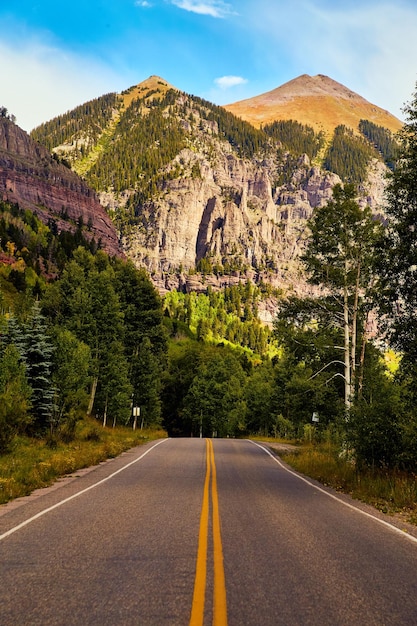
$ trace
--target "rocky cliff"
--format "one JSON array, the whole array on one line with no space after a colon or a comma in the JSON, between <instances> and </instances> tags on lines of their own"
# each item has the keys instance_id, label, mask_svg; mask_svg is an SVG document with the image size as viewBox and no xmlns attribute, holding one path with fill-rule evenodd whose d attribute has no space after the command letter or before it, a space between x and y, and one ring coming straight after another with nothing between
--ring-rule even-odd
<instances>
[{"instance_id":1,"label":"rocky cliff","mask_svg":"<svg viewBox=\"0 0 417 626\"><path fill-rule=\"evenodd\" d=\"M29 209L34 212L46 223L52 219L56 223L58 230L73 230L80 221L86 226L86 238L95 236L96 242L100 240L104 249L111 255L122 255L115 226L99 202L95 192L75 173L55 160L45 148L34 141L21 129L7 118L3 117L0 120L0 199L17 204L22 208Z\"/></svg>"},{"instance_id":2,"label":"rocky cliff","mask_svg":"<svg viewBox=\"0 0 417 626\"><path fill-rule=\"evenodd\" d=\"M205 290L209 284L216 288L250 278L257 282L263 281L283 290L294 290L303 293L308 289L299 261L307 237L306 222L315 208L328 202L335 184L342 181L338 175L323 168L323 153L327 146L321 144L321 153L308 154L238 118L223 108L177 90L158 77L152 77L109 101L103 97L90 106L74 110L68 118L53 120L35 131L35 135L85 173L86 178L99 194L101 203L114 218L126 254L138 264L147 268L159 289ZM376 213L382 211L386 166L372 145L367 143L374 155L368 162L358 190L360 203L369 204ZM349 105L363 100L339 84L321 77L320 84L332 90L326 97ZM103 126L94 139L90 130L97 127L97 118ZM72 130L75 119L77 131Z\"/></svg>"},{"instance_id":3,"label":"rocky cliff","mask_svg":"<svg viewBox=\"0 0 417 626\"><path fill-rule=\"evenodd\" d=\"M267 282L277 288L303 293L308 289L299 262L307 238L306 223L316 207L324 205L331 199L333 186L340 181L339 177L312 165L306 155L302 156L287 182L278 186L275 181L280 165L276 159L261 161L241 159L218 143L215 164L191 150L185 149L176 157L185 172L195 171L197 163L201 175L194 178L188 175L172 180L166 179L159 197L144 204L138 212L139 224L131 228L128 234L123 237L123 246L128 256L135 260L137 265L145 265L161 291L179 288L188 291L206 289L208 285L217 288L248 279ZM362 185L360 204L369 204L377 212L382 209L385 167L381 162L373 161L369 183Z\"/></svg>"}]
</instances>

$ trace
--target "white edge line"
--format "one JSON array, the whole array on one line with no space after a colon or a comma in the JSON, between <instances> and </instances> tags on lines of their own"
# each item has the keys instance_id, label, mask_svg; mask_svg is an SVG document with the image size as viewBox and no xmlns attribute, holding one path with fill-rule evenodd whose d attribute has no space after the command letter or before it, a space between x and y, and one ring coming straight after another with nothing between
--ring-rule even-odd
<instances>
[{"instance_id":1,"label":"white edge line","mask_svg":"<svg viewBox=\"0 0 417 626\"><path fill-rule=\"evenodd\" d=\"M417 538L411 535L390 523L375 516L343 500L339 497L314 484L314 483L287 467L274 455L265 447L253 441L248 439L253 444L265 452L283 469L296 477L318 491L335 500L341 504L385 526L413 542L417 544Z\"/></svg>"},{"instance_id":2,"label":"white edge line","mask_svg":"<svg viewBox=\"0 0 417 626\"><path fill-rule=\"evenodd\" d=\"M0 541L11 535L37 519L68 502L104 483L129 467L139 461L152 451L155 447L169 440L164 438L163 440L159 441L146 451L139 457L128 463L128 464L117 470L105 478L74 494L43 510L2 534L0 536Z\"/></svg>"}]
</instances>

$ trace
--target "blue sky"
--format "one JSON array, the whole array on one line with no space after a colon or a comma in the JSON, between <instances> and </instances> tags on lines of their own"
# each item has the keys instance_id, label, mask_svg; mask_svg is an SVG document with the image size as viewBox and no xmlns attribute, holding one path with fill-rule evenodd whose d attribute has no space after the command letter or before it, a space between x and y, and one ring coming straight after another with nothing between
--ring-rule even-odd
<instances>
[{"instance_id":1,"label":"blue sky","mask_svg":"<svg viewBox=\"0 0 417 626\"><path fill-rule=\"evenodd\" d=\"M159 75L179 89L200 96L218 104L225 104L264 93L302 74L325 74L402 119L402 106L412 99L417 79L417 0L227 0L0 0L0 104L16 116L18 124L28 132L35 126L88 100L112 91L121 91L153 74Z\"/></svg>"}]
</instances>

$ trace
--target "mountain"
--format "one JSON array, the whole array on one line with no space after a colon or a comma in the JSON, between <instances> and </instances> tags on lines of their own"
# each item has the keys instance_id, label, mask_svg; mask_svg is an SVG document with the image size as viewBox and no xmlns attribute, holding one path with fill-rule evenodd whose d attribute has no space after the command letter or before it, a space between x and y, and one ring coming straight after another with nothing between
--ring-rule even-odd
<instances>
[{"instance_id":1,"label":"mountain","mask_svg":"<svg viewBox=\"0 0 417 626\"><path fill-rule=\"evenodd\" d=\"M381 211L387 166L392 163L393 139L390 130L366 119L352 131L345 116L331 139L301 121L276 121L260 129L223 108L174 88L162 78L155 76L120 93L106 94L40 126L32 132L32 137L52 151L58 159L65 158L96 192L114 222L125 252L139 266L145 266L161 292L174 289L205 291L209 285L216 289L250 279L259 283L269 283L280 290L307 290L299 260L307 236L306 222L316 207L323 205L332 197L332 187L339 182L352 181L358 185L359 203L370 205L376 213ZM372 110L364 108L360 112L372 114ZM326 78L325 84L338 85Z\"/></svg>"},{"instance_id":2,"label":"mountain","mask_svg":"<svg viewBox=\"0 0 417 626\"><path fill-rule=\"evenodd\" d=\"M322 130L329 135L336 127L342 124L356 130L361 119L369 120L375 124L396 132L401 128L402 123L395 116L375 105L370 103L362 97L341 84L324 75L310 76L305 74L296 78L269 92L225 106L227 110L257 127L278 120L296 120L303 124L311 126L318 131Z\"/></svg>"},{"instance_id":3,"label":"mountain","mask_svg":"<svg viewBox=\"0 0 417 626\"><path fill-rule=\"evenodd\" d=\"M28 209L37 214L44 223L54 221L58 230L75 230L80 223L84 224L86 238L95 238L110 255L122 255L116 230L110 218L99 202L95 192L75 173L52 157L46 148L37 143L7 117L3 116L0 120L0 198L4 201L16 203L23 209Z\"/></svg>"}]
</instances>

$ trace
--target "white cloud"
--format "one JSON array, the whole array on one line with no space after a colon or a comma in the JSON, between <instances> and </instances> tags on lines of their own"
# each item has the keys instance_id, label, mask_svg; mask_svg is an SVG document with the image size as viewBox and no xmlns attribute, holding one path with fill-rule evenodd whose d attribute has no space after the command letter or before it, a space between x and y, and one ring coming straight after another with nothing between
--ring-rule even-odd
<instances>
[{"instance_id":1,"label":"white cloud","mask_svg":"<svg viewBox=\"0 0 417 626\"><path fill-rule=\"evenodd\" d=\"M136 0L134 4L139 7L148 8L152 7L152 4L146 0Z\"/></svg>"},{"instance_id":2,"label":"white cloud","mask_svg":"<svg viewBox=\"0 0 417 626\"><path fill-rule=\"evenodd\" d=\"M11 114L15 115L17 124L28 132L36 126L89 100L111 91L115 91L122 77L116 75L108 68L93 60L73 54L41 42L36 39L14 42L13 44L0 41L0 57L2 61L2 78L0 92L0 105L6 107Z\"/></svg>"},{"instance_id":3,"label":"white cloud","mask_svg":"<svg viewBox=\"0 0 417 626\"><path fill-rule=\"evenodd\" d=\"M238 76L229 75L217 78L213 81L222 89L228 89L240 85L247 84L248 80L242 77Z\"/></svg>"},{"instance_id":4,"label":"white cloud","mask_svg":"<svg viewBox=\"0 0 417 626\"><path fill-rule=\"evenodd\" d=\"M171 0L171 3L181 9L201 15L207 15L216 18L222 18L234 14L231 5L220 0Z\"/></svg>"}]
</instances>

